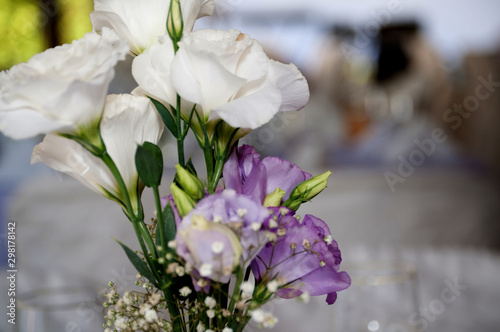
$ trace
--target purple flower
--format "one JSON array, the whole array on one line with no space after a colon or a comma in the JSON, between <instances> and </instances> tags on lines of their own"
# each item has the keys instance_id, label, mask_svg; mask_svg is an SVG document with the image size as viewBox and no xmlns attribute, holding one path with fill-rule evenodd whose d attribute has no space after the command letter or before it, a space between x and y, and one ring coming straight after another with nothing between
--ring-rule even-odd
<instances>
[{"instance_id":1,"label":"purple flower","mask_svg":"<svg viewBox=\"0 0 500 332\"><path fill-rule=\"evenodd\" d=\"M275 242L267 244L252 263L252 270L258 281L269 281L276 278L282 286L276 293L279 297L286 298L296 297L306 292L313 296L327 294L326 302L330 305L334 303L337 297L337 292L350 287L350 276L345 272L339 272L339 266L341 262L341 253L336 242L332 237L329 229L325 222L320 219L310 215L306 215L301 224L293 215L293 211L283 208L274 208L274 214L266 224L267 228L276 228L277 238Z\"/></svg>"},{"instance_id":2,"label":"purple flower","mask_svg":"<svg viewBox=\"0 0 500 332\"><path fill-rule=\"evenodd\" d=\"M299 184L312 177L309 173L302 171L299 167L277 157L267 157L260 161L260 155L254 151L253 147L247 145L243 145L235 149L223 168L223 177L225 182L226 188L233 189L238 193L249 196L258 201L263 203L265 195L272 193L277 187L286 192L281 202L283 202L289 197L291 191Z\"/></svg>"},{"instance_id":3,"label":"purple flower","mask_svg":"<svg viewBox=\"0 0 500 332\"><path fill-rule=\"evenodd\" d=\"M260 204L246 196L237 194L234 190L224 190L223 192L210 195L199 201L195 208L183 218L177 229L177 253L188 263L192 265L200 276L224 283L229 281L231 274L236 267L240 265L244 268L249 263L267 242L267 232L261 229L264 222L269 216L269 211Z\"/></svg>"}]
</instances>

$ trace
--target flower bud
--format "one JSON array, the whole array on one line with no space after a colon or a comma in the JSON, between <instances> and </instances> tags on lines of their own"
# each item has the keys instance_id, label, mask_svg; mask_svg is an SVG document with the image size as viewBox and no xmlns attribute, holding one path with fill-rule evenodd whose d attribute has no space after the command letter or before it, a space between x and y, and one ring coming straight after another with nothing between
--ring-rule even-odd
<instances>
[{"instance_id":1,"label":"flower bud","mask_svg":"<svg viewBox=\"0 0 500 332\"><path fill-rule=\"evenodd\" d=\"M176 178L177 183L179 184L186 194L187 194L194 200L199 200L205 196L204 186L198 178L184 168L178 164L176 164L175 167L177 171Z\"/></svg>"},{"instance_id":2,"label":"flower bud","mask_svg":"<svg viewBox=\"0 0 500 332\"><path fill-rule=\"evenodd\" d=\"M187 194L174 183L172 183L171 188L172 195L180 216L183 217L187 214L194 208L196 204L191 197Z\"/></svg>"},{"instance_id":3,"label":"flower bud","mask_svg":"<svg viewBox=\"0 0 500 332\"><path fill-rule=\"evenodd\" d=\"M184 229L178 231L177 238L181 246L185 246L185 250L181 250L181 255L187 262L192 263L201 275L216 281L228 282L231 274L240 263L243 252L242 246L236 234L227 225L213 222L207 220L202 216L196 215L192 215L191 224ZM220 252L212 250L214 243L221 243L224 249Z\"/></svg>"},{"instance_id":4,"label":"flower bud","mask_svg":"<svg viewBox=\"0 0 500 332\"><path fill-rule=\"evenodd\" d=\"M281 201L286 192L283 190L277 187L274 191L266 195L264 199L263 206L266 207L277 207L281 205Z\"/></svg>"},{"instance_id":5,"label":"flower bud","mask_svg":"<svg viewBox=\"0 0 500 332\"><path fill-rule=\"evenodd\" d=\"M167 20L167 29L170 37L174 43L174 44L177 49L177 42L181 41L183 30L183 19L181 9L180 0L171 0L169 12Z\"/></svg>"},{"instance_id":6,"label":"flower bud","mask_svg":"<svg viewBox=\"0 0 500 332\"><path fill-rule=\"evenodd\" d=\"M289 199L284 203L284 206L288 207L296 212L302 203L309 201L317 195L326 188L329 176L333 173L330 171L326 172L303 182L295 187L290 195Z\"/></svg>"}]
</instances>

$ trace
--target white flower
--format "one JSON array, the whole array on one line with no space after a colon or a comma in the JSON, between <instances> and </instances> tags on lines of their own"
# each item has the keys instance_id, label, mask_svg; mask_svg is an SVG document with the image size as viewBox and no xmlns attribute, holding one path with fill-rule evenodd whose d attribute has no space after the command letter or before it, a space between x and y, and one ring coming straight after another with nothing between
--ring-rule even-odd
<instances>
[{"instance_id":1,"label":"white flower","mask_svg":"<svg viewBox=\"0 0 500 332\"><path fill-rule=\"evenodd\" d=\"M275 316L268 312L267 312L264 314L263 325L265 328L273 328L278 322L278 318L275 317Z\"/></svg>"},{"instance_id":2,"label":"white flower","mask_svg":"<svg viewBox=\"0 0 500 332\"><path fill-rule=\"evenodd\" d=\"M121 38L128 40L133 54L138 55L154 42L159 35L167 34L166 25L170 4L170 0L94 0L94 11L89 15L94 29L100 31L105 27L111 28L119 34ZM191 31L197 18L210 15L214 12L214 0L180 0L181 10L183 14L184 27L184 31Z\"/></svg>"},{"instance_id":3,"label":"white flower","mask_svg":"<svg viewBox=\"0 0 500 332\"><path fill-rule=\"evenodd\" d=\"M260 324L262 324L263 327L268 328L273 328L279 320L273 315L269 312L265 312L261 309L256 309L251 312L251 316L254 321Z\"/></svg>"},{"instance_id":4,"label":"white flower","mask_svg":"<svg viewBox=\"0 0 500 332\"><path fill-rule=\"evenodd\" d=\"M139 309L140 309L140 313L141 315L145 315L147 311L151 310L152 306L148 303L142 303Z\"/></svg>"},{"instance_id":5,"label":"white flower","mask_svg":"<svg viewBox=\"0 0 500 332\"><path fill-rule=\"evenodd\" d=\"M267 284L267 288L270 292L274 292L273 293L277 291L278 289L279 284L277 280L273 280L271 281Z\"/></svg>"},{"instance_id":6,"label":"white flower","mask_svg":"<svg viewBox=\"0 0 500 332\"><path fill-rule=\"evenodd\" d=\"M152 294L151 294L148 300L149 300L149 301L152 305L156 305L160 302L161 298L161 295L158 293L154 293Z\"/></svg>"},{"instance_id":7,"label":"white flower","mask_svg":"<svg viewBox=\"0 0 500 332\"><path fill-rule=\"evenodd\" d=\"M179 291L180 295L185 297L189 296L192 292L192 291L189 287L186 286L182 287Z\"/></svg>"},{"instance_id":8,"label":"white flower","mask_svg":"<svg viewBox=\"0 0 500 332\"><path fill-rule=\"evenodd\" d=\"M206 315L207 313L207 317L211 319L215 317L215 311L212 309L208 310L207 309Z\"/></svg>"},{"instance_id":9,"label":"white flower","mask_svg":"<svg viewBox=\"0 0 500 332\"><path fill-rule=\"evenodd\" d=\"M306 80L294 65L286 65L269 59L258 42L250 37L235 30L226 31L207 29L184 34L179 45L179 49L172 63L171 72L171 82L178 94L187 101L197 104L197 111L205 122L218 119L222 119L234 128L254 129L268 122L278 111L287 111L298 110L304 107L309 98L309 92ZM189 112L190 108L188 104L183 113Z\"/></svg>"},{"instance_id":10,"label":"white flower","mask_svg":"<svg viewBox=\"0 0 500 332\"><path fill-rule=\"evenodd\" d=\"M204 263L200 266L199 271L200 275L203 277L207 277L211 276L213 272L213 268L212 264L208 263Z\"/></svg>"},{"instance_id":11,"label":"white flower","mask_svg":"<svg viewBox=\"0 0 500 332\"><path fill-rule=\"evenodd\" d=\"M205 298L204 302L206 306L210 309L213 309L216 305L216 300L212 297L209 296Z\"/></svg>"},{"instance_id":12,"label":"white flower","mask_svg":"<svg viewBox=\"0 0 500 332\"><path fill-rule=\"evenodd\" d=\"M293 64L286 65L269 59L258 42L236 30L226 31L206 29L184 34L176 54L168 36L159 37L159 41L134 60L132 70L134 76L139 86L133 94L150 96L168 105L175 106L177 93L182 97L181 109L184 119L189 119L194 104L203 123L210 123L206 129L211 136L215 121L222 119L235 128L254 129L268 122L277 112L298 110L304 107L310 97L306 80Z\"/></svg>"},{"instance_id":13,"label":"white flower","mask_svg":"<svg viewBox=\"0 0 500 332\"><path fill-rule=\"evenodd\" d=\"M109 84L114 76L114 67L118 61L123 60L129 49L125 42L119 39L115 32L104 28L101 36L94 32L87 33L84 37L69 44L50 49L33 57L26 63L19 64L4 72L0 72L0 130L7 136L17 139L32 137L43 133L56 132L77 134L86 130L95 129L101 117Z\"/></svg>"},{"instance_id":14,"label":"white flower","mask_svg":"<svg viewBox=\"0 0 500 332\"><path fill-rule=\"evenodd\" d=\"M262 323L264 320L264 311L260 309L256 309L251 312L251 316L254 321L258 323Z\"/></svg>"},{"instance_id":15,"label":"white flower","mask_svg":"<svg viewBox=\"0 0 500 332\"><path fill-rule=\"evenodd\" d=\"M144 317L147 322L152 323L158 320L157 312L153 309L150 309L145 312Z\"/></svg>"},{"instance_id":16,"label":"white flower","mask_svg":"<svg viewBox=\"0 0 500 332\"><path fill-rule=\"evenodd\" d=\"M116 320L114 323L115 327L120 331L120 330L124 330L128 328L128 322L127 318L123 317L121 317L117 319Z\"/></svg>"},{"instance_id":17,"label":"white flower","mask_svg":"<svg viewBox=\"0 0 500 332\"><path fill-rule=\"evenodd\" d=\"M177 266L175 269L175 273L179 276L181 277L185 275L185 271L184 267L180 266Z\"/></svg>"},{"instance_id":18,"label":"white flower","mask_svg":"<svg viewBox=\"0 0 500 332\"><path fill-rule=\"evenodd\" d=\"M157 42L152 45L141 54L135 58L132 64L132 73L139 87L132 93L136 95L146 95L171 105L176 105L177 95L171 81L171 64L175 54L172 42L167 34L159 37Z\"/></svg>"},{"instance_id":19,"label":"white flower","mask_svg":"<svg viewBox=\"0 0 500 332\"><path fill-rule=\"evenodd\" d=\"M246 299L251 298L253 294L254 288L254 284L251 283L247 281L242 283L241 286L242 297Z\"/></svg>"},{"instance_id":20,"label":"white flower","mask_svg":"<svg viewBox=\"0 0 500 332\"><path fill-rule=\"evenodd\" d=\"M213 253L218 254L222 253L222 252L224 248L224 243L219 241L217 241L213 243L211 247Z\"/></svg>"},{"instance_id":21,"label":"white flower","mask_svg":"<svg viewBox=\"0 0 500 332\"><path fill-rule=\"evenodd\" d=\"M138 176L135 165L135 153L138 145L148 141L156 144L159 140L163 129L163 123L147 98L128 95L110 95L107 99L106 106L100 126L101 135L109 155L113 160L122 176L133 204L137 204L137 194L141 192L143 188L139 187ZM69 175L96 192L110 198L110 194L117 198L122 199L117 182L103 161L86 150L75 141L51 134L46 136L43 142L35 147L32 156L32 164L42 162L54 169Z\"/></svg>"},{"instance_id":22,"label":"white flower","mask_svg":"<svg viewBox=\"0 0 500 332\"><path fill-rule=\"evenodd\" d=\"M198 332L204 332L205 330L205 326L200 322L199 322L196 329L197 331Z\"/></svg>"},{"instance_id":23,"label":"white flower","mask_svg":"<svg viewBox=\"0 0 500 332\"><path fill-rule=\"evenodd\" d=\"M299 299L303 302L305 303L309 303L310 301L310 296L309 292L305 291L300 295Z\"/></svg>"},{"instance_id":24,"label":"white flower","mask_svg":"<svg viewBox=\"0 0 500 332\"><path fill-rule=\"evenodd\" d=\"M221 331L224 332L233 332L233 330L231 328L227 327L226 327Z\"/></svg>"},{"instance_id":25,"label":"white flower","mask_svg":"<svg viewBox=\"0 0 500 332\"><path fill-rule=\"evenodd\" d=\"M123 301L125 304L126 305L131 305L132 303L132 297L130 293L129 292L125 292L123 296Z\"/></svg>"}]
</instances>

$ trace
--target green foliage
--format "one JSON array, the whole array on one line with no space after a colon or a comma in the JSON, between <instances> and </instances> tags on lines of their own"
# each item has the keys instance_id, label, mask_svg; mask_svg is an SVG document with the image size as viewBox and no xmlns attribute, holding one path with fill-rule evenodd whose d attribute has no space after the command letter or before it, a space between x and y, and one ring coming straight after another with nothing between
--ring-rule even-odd
<instances>
[{"instance_id":1,"label":"green foliage","mask_svg":"<svg viewBox=\"0 0 500 332\"><path fill-rule=\"evenodd\" d=\"M137 170L140 178L144 183L148 187L156 187L160 185L162 175L163 171L163 159L162 154L160 148L156 145L149 142L145 142L142 146L138 146L135 156L135 161Z\"/></svg>"}]
</instances>

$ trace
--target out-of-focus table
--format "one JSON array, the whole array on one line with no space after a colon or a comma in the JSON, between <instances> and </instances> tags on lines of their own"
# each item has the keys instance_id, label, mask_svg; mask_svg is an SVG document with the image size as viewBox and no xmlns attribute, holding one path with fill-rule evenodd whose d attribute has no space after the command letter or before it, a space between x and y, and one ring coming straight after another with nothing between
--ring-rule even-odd
<instances>
[{"instance_id":1,"label":"out-of-focus table","mask_svg":"<svg viewBox=\"0 0 500 332\"><path fill-rule=\"evenodd\" d=\"M417 266L421 306L427 305L441 293L445 280L457 280L468 288L429 325L427 331L497 331L500 320L500 277L500 257L489 250L498 245L499 195L495 188L481 177L461 172L417 172L400 185L394 194L390 191L381 171L334 171L330 185L323 194L301 208L300 214L312 213L323 219L330 225L334 237L339 243L345 262L360 260L404 260ZM115 238L137 249L132 228L117 205L103 198L65 176L51 174L31 181L20 188L11 200L9 218L17 222L18 274L18 292L25 292L39 288L84 285L101 291L113 279L121 292L132 287L136 273L119 247L111 238ZM315 299L308 305L279 300L269 306L281 319L274 331L329 331L333 310L324 301L324 297ZM153 211L151 195L145 191L146 211ZM6 298L5 282L1 282L0 299Z\"/></svg>"}]
</instances>

